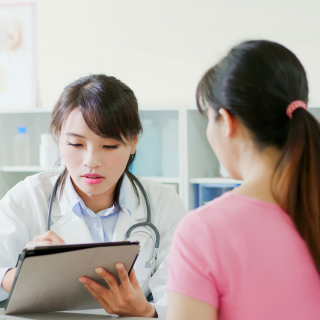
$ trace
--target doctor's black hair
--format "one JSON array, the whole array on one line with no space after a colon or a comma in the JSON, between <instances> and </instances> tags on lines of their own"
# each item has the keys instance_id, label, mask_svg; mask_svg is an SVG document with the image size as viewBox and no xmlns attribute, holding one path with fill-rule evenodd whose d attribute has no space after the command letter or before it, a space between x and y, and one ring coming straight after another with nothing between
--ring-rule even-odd
<instances>
[{"instance_id":1,"label":"doctor's black hair","mask_svg":"<svg viewBox=\"0 0 320 320\"><path fill-rule=\"evenodd\" d=\"M63 124L70 113L77 108L81 111L83 117L90 130L99 136L112 138L124 143L123 137L130 141L142 132L142 126L140 120L138 109L138 102L134 93L129 87L119 80L114 77L101 74L96 74L83 77L73 82L66 87L60 96L53 110L50 127L51 133L57 142ZM135 154L131 154L129 158L124 172L120 178L115 188L113 199L114 205L120 209L119 197L120 193L120 189L125 173L131 182L139 201L139 194L130 171L131 166L135 158ZM68 172L66 167L61 176L58 187L59 192L61 197L63 192L66 179Z\"/></svg>"},{"instance_id":2,"label":"doctor's black hair","mask_svg":"<svg viewBox=\"0 0 320 320\"><path fill-rule=\"evenodd\" d=\"M252 138L258 150L262 150L270 145L279 149L281 155L275 169L270 187L271 191L281 207L288 213L294 223L297 230L306 243L312 256L317 270L320 275L320 126L317 120L306 110L300 108L294 111L291 121L286 114L286 110L289 104L297 99L308 103L308 84L305 70L296 56L288 49L277 43L264 40L243 42L232 49L223 60L207 71L198 85L196 96L198 108L201 112L208 106L215 110L216 122L220 118L219 109L223 108L233 117L243 124L251 133Z\"/></svg>"}]
</instances>

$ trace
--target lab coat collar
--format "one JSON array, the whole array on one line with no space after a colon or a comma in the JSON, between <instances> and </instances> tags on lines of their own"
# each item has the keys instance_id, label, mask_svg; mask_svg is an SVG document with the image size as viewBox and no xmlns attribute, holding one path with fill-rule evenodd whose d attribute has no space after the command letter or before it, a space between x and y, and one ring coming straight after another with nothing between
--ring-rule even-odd
<instances>
[{"instance_id":1,"label":"lab coat collar","mask_svg":"<svg viewBox=\"0 0 320 320\"><path fill-rule=\"evenodd\" d=\"M81 218L83 214L82 210L86 210L90 215L94 215L94 214L91 210L87 208L84 202L80 196L78 194L75 189L71 180L71 179L70 175L68 175L66 180L66 184L65 186L68 191L68 193L70 196L70 205L72 209L73 213L74 213ZM112 208L108 208L101 211L97 213L97 215L102 216L107 216L115 212L116 209L115 206L110 207Z\"/></svg>"}]
</instances>

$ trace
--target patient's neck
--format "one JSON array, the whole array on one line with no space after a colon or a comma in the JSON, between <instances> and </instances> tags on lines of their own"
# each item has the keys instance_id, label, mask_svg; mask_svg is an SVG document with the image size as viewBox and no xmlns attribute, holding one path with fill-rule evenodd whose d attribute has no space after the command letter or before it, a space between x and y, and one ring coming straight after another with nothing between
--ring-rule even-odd
<instances>
[{"instance_id":1,"label":"patient's neck","mask_svg":"<svg viewBox=\"0 0 320 320\"><path fill-rule=\"evenodd\" d=\"M245 152L240 152L241 155L239 165L240 172L244 181L243 185L234 190L234 192L269 202L278 203L272 194L271 187L274 188L276 181L276 176L272 179L275 168L280 156L280 151L276 148L272 147L268 147L261 151L260 151L255 148L250 149L246 148Z\"/></svg>"}]
</instances>

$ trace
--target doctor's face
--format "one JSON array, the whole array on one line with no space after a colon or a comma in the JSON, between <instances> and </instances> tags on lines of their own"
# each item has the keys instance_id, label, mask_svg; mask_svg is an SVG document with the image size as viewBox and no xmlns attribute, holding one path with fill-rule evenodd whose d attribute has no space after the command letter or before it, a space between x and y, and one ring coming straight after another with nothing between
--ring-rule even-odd
<instances>
[{"instance_id":1,"label":"doctor's face","mask_svg":"<svg viewBox=\"0 0 320 320\"><path fill-rule=\"evenodd\" d=\"M99 195L112 191L126 168L130 155L135 153L138 137L131 142L123 139L126 144L114 139L101 137L92 132L85 122L83 117L79 109L75 109L68 116L61 129L59 140L59 147L63 159L77 191L81 191L90 196Z\"/></svg>"}]
</instances>

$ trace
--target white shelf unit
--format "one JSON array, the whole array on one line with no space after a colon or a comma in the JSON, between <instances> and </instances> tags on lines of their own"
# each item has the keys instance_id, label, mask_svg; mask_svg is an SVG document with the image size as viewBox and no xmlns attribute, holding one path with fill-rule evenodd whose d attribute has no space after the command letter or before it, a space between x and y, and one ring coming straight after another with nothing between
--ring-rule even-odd
<instances>
[{"instance_id":1,"label":"white shelf unit","mask_svg":"<svg viewBox=\"0 0 320 320\"><path fill-rule=\"evenodd\" d=\"M206 135L207 120L206 115L201 115L196 108L147 108L145 107L140 110L141 118L152 118L156 120L155 125L162 130L169 118L174 118L178 119L179 127L178 133L179 145L178 159L173 159L173 161L178 161L178 171L176 177L152 176L147 177L142 175L142 177L148 179L178 187L179 193L187 208L191 210L194 206L193 184L219 183L220 184L241 183L241 181L230 179L219 178L219 163L207 140ZM0 198L11 188L17 183L26 177L41 171L57 171L57 167L51 168L44 168L39 166L39 154L40 134L49 132L49 127L52 109L40 109L20 110L0 110ZM18 126L26 126L31 142L31 167L20 167L12 166L13 162L13 146L14 138ZM313 108L309 111L319 120L320 118L320 108ZM137 160L140 158L138 153Z\"/></svg>"}]
</instances>

